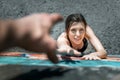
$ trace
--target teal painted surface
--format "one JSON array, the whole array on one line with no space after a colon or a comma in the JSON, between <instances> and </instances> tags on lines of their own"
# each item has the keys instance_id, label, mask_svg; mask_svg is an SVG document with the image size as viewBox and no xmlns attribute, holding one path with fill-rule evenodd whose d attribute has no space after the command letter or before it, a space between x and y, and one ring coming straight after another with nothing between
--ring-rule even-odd
<instances>
[{"instance_id":1,"label":"teal painted surface","mask_svg":"<svg viewBox=\"0 0 120 80\"><path fill-rule=\"evenodd\" d=\"M56 65L51 63L49 60L35 60L29 59L25 57L0 57L0 65L12 64L21 65L31 65L46 66L59 66L74 67L107 67L105 66L112 67L120 67L120 62L114 61L100 60L75 60L77 61L63 60L61 61L57 64Z\"/></svg>"}]
</instances>

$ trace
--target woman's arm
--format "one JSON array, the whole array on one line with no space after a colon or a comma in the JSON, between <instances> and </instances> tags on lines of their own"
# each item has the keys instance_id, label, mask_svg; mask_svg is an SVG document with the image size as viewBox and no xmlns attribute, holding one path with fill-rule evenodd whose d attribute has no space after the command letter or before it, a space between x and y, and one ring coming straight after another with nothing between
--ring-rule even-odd
<instances>
[{"instance_id":1,"label":"woman's arm","mask_svg":"<svg viewBox=\"0 0 120 80\"><path fill-rule=\"evenodd\" d=\"M100 58L106 58L107 54L106 50L104 48L99 40L94 33L92 29L88 26L86 28L86 33L87 37L92 45L96 51L96 52L91 53L90 55L95 55L99 57Z\"/></svg>"},{"instance_id":2,"label":"woman's arm","mask_svg":"<svg viewBox=\"0 0 120 80\"><path fill-rule=\"evenodd\" d=\"M61 52L65 52L70 53L72 50L74 53L75 54L79 54L81 53L76 50L70 47L69 42L67 39L66 33L64 32L62 33L61 34L58 38L57 41L58 51Z\"/></svg>"},{"instance_id":3,"label":"woman's arm","mask_svg":"<svg viewBox=\"0 0 120 80\"><path fill-rule=\"evenodd\" d=\"M58 51L63 52L70 52L66 50L70 49L71 49L71 48L68 43L68 40L66 38L66 33L65 32L61 33L62 34L58 37L57 41Z\"/></svg>"}]
</instances>

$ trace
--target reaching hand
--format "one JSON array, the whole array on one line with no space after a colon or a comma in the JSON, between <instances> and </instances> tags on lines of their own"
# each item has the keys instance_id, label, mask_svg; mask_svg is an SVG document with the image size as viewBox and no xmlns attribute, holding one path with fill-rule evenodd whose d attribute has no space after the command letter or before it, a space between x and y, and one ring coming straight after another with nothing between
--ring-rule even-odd
<instances>
[{"instance_id":1,"label":"reaching hand","mask_svg":"<svg viewBox=\"0 0 120 80\"><path fill-rule=\"evenodd\" d=\"M14 38L17 46L19 46L28 50L39 52L43 52L47 53L48 57L52 62L57 63L58 61L58 60L55 54L56 46L57 45L55 40L51 37L49 33L52 26L56 23L62 20L62 16L59 14L55 13L51 14L46 13L43 13L39 14L34 14L18 19L15 20L13 30L14 32L13 36L14 34Z\"/></svg>"}]
</instances>

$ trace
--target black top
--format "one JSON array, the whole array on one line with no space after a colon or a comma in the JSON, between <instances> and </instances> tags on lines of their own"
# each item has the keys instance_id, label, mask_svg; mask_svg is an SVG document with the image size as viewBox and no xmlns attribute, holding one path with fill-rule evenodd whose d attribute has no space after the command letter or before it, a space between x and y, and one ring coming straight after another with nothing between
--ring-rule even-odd
<instances>
[{"instance_id":1,"label":"black top","mask_svg":"<svg viewBox=\"0 0 120 80\"><path fill-rule=\"evenodd\" d=\"M88 45L87 39L85 37L83 40L84 46L80 49L77 50L80 52L84 52L86 49Z\"/></svg>"}]
</instances>

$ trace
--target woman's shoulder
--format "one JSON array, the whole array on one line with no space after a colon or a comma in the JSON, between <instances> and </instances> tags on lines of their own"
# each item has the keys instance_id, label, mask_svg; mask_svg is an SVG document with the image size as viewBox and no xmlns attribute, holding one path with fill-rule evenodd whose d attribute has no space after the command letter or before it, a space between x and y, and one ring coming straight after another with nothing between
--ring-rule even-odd
<instances>
[{"instance_id":1,"label":"woman's shoulder","mask_svg":"<svg viewBox=\"0 0 120 80\"><path fill-rule=\"evenodd\" d=\"M61 33L57 40L58 41L64 41L68 42L67 36L66 32L62 32L64 33Z\"/></svg>"},{"instance_id":2,"label":"woman's shoulder","mask_svg":"<svg viewBox=\"0 0 120 80\"><path fill-rule=\"evenodd\" d=\"M62 32L59 37L66 38L67 38L67 36L66 32Z\"/></svg>"},{"instance_id":3,"label":"woman's shoulder","mask_svg":"<svg viewBox=\"0 0 120 80\"><path fill-rule=\"evenodd\" d=\"M88 25L87 24L86 31L85 37L88 39L90 38L92 32L93 32L92 28Z\"/></svg>"}]
</instances>

